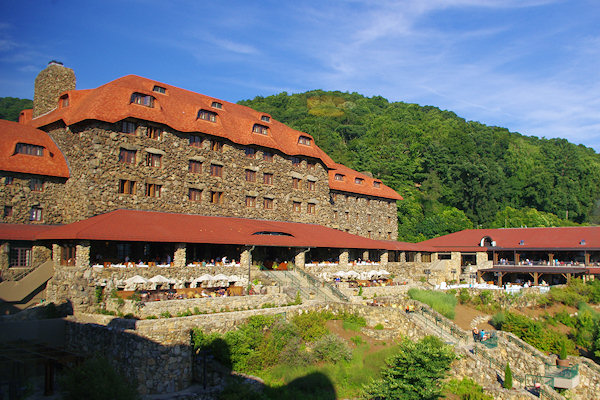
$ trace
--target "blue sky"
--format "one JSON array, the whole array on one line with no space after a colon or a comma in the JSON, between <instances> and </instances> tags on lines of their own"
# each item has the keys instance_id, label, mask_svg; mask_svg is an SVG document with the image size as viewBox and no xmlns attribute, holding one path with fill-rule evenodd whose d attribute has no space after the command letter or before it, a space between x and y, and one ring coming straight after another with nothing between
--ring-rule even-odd
<instances>
[{"instance_id":1,"label":"blue sky","mask_svg":"<svg viewBox=\"0 0 600 400\"><path fill-rule=\"evenodd\" d=\"M32 98L34 77L54 58L76 71L78 89L94 88L126 74L135 74L233 102L286 91L292 93L315 89L357 92L368 96L381 95L391 100L430 105L456 112L461 117L539 137L559 137L600 150L600 3L596 0L314 0L298 1L91 0L0 0L0 96Z\"/></svg>"}]
</instances>

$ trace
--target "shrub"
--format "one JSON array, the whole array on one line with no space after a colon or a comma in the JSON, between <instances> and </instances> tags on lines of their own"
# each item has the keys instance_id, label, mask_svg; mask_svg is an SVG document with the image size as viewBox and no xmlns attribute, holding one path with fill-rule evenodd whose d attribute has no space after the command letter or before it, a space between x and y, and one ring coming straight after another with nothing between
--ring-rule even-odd
<instances>
[{"instance_id":1,"label":"shrub","mask_svg":"<svg viewBox=\"0 0 600 400\"><path fill-rule=\"evenodd\" d=\"M101 286L96 286L95 291L95 302L98 304L102 302L103 298L103 292L104 288Z\"/></svg>"},{"instance_id":2,"label":"shrub","mask_svg":"<svg viewBox=\"0 0 600 400\"><path fill-rule=\"evenodd\" d=\"M452 394L456 395L460 400L493 400L493 397L484 393L482 387L470 378L466 377L461 380L455 379L450 380L445 386L445 391Z\"/></svg>"},{"instance_id":3,"label":"shrub","mask_svg":"<svg viewBox=\"0 0 600 400\"><path fill-rule=\"evenodd\" d=\"M499 312L494 315L490 321L490 324L499 330L502 330L502 327L506 319L506 316L504 312Z\"/></svg>"},{"instance_id":4,"label":"shrub","mask_svg":"<svg viewBox=\"0 0 600 400\"><path fill-rule=\"evenodd\" d=\"M504 388L508 389L512 389L513 385L512 372L510 368L510 366L507 362L505 369L505 375L503 385Z\"/></svg>"},{"instance_id":5,"label":"shrub","mask_svg":"<svg viewBox=\"0 0 600 400\"><path fill-rule=\"evenodd\" d=\"M346 330L356 331L360 331L362 327L366 326L366 321L364 317L361 317L357 314L352 314L346 312L342 313L336 314L336 318L342 319L343 323L343 329Z\"/></svg>"},{"instance_id":6,"label":"shrub","mask_svg":"<svg viewBox=\"0 0 600 400\"><path fill-rule=\"evenodd\" d=\"M362 296L363 294L363 288L362 286L363 285L359 286L358 296Z\"/></svg>"},{"instance_id":7,"label":"shrub","mask_svg":"<svg viewBox=\"0 0 600 400\"><path fill-rule=\"evenodd\" d=\"M471 300L471 296L467 288L461 288L458 297L458 301L462 304L468 304Z\"/></svg>"},{"instance_id":8,"label":"shrub","mask_svg":"<svg viewBox=\"0 0 600 400\"><path fill-rule=\"evenodd\" d=\"M292 319L292 323L298 328L298 331L302 339L310 342L318 340L329 332L325 325L326 321L333 318L333 314L325 312L316 312L308 312L297 315Z\"/></svg>"},{"instance_id":9,"label":"shrub","mask_svg":"<svg viewBox=\"0 0 600 400\"><path fill-rule=\"evenodd\" d=\"M145 318L147 319L157 319L159 318L155 315L150 315Z\"/></svg>"},{"instance_id":10,"label":"shrub","mask_svg":"<svg viewBox=\"0 0 600 400\"><path fill-rule=\"evenodd\" d=\"M375 325L374 328L376 330L383 330L384 328L382 324L380 323L379 323Z\"/></svg>"},{"instance_id":11,"label":"shrub","mask_svg":"<svg viewBox=\"0 0 600 400\"><path fill-rule=\"evenodd\" d=\"M262 309L270 308L274 308L277 306L273 303L269 302L265 303L264 302L261 306Z\"/></svg>"},{"instance_id":12,"label":"shrub","mask_svg":"<svg viewBox=\"0 0 600 400\"><path fill-rule=\"evenodd\" d=\"M165 312L160 313L160 317L163 318L172 318L172 314L168 311L163 311Z\"/></svg>"},{"instance_id":13,"label":"shrub","mask_svg":"<svg viewBox=\"0 0 600 400\"><path fill-rule=\"evenodd\" d=\"M341 338L332 334L328 334L315 342L313 350L315 357L318 361L326 361L335 363L342 360L349 361L352 357L352 352Z\"/></svg>"},{"instance_id":14,"label":"shrub","mask_svg":"<svg viewBox=\"0 0 600 400\"><path fill-rule=\"evenodd\" d=\"M503 323L501 324L502 330L511 332L526 342L540 350L546 352L551 352L557 354L563 341L568 345L568 352L574 352L574 343L568 339L566 335L547 328L542 322L533 320L528 317L507 312Z\"/></svg>"},{"instance_id":15,"label":"shrub","mask_svg":"<svg viewBox=\"0 0 600 400\"><path fill-rule=\"evenodd\" d=\"M560 360L566 360L567 358L567 354L566 341L562 341L560 346L559 357Z\"/></svg>"},{"instance_id":16,"label":"shrub","mask_svg":"<svg viewBox=\"0 0 600 400\"><path fill-rule=\"evenodd\" d=\"M491 291L489 290L482 290L479 296L482 305L486 305L490 304L493 300L493 295Z\"/></svg>"},{"instance_id":17,"label":"shrub","mask_svg":"<svg viewBox=\"0 0 600 400\"><path fill-rule=\"evenodd\" d=\"M67 371L61 379L61 388L63 388L63 398L66 400L78 400L82 399L97 400L122 400L139 399L140 397L133 385L114 369L107 359L100 357L86 359L82 364Z\"/></svg>"},{"instance_id":18,"label":"shrub","mask_svg":"<svg viewBox=\"0 0 600 400\"><path fill-rule=\"evenodd\" d=\"M359 336L358 335L350 338L351 341L357 346L361 345L361 344L365 343L361 336Z\"/></svg>"}]
</instances>

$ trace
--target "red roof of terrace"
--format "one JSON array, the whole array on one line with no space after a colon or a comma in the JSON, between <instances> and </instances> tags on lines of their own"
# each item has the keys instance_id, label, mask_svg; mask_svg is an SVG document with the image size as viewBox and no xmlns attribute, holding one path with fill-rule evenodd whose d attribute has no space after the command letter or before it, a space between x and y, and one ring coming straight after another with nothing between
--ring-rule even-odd
<instances>
[{"instance_id":1,"label":"red roof of terrace","mask_svg":"<svg viewBox=\"0 0 600 400\"><path fill-rule=\"evenodd\" d=\"M10 121L0 120L0 170L13 172L69 178L69 170L67 163L63 154L46 132L25 125ZM43 156L16 153L16 145L19 143L40 146L44 148Z\"/></svg>"},{"instance_id":2,"label":"red roof of terrace","mask_svg":"<svg viewBox=\"0 0 600 400\"><path fill-rule=\"evenodd\" d=\"M316 145L311 135L293 129L271 118L268 114L256 111L248 107L228 102L130 74L94 89L66 91L63 95L69 95L69 106L59 107L30 121L32 125L39 128L61 120L68 126L86 120L97 120L114 123L130 117L166 125L180 132L199 132L224 138L241 145L253 145L276 149L289 156L303 156L321 160L330 169L338 169L347 168L337 164L322 150ZM373 186L374 179L367 176L361 176L365 181L363 189L355 186L353 182L346 184L333 182L330 174L329 184L341 190L397 200L402 199L394 190L382 184L378 189ZM133 92L154 97L154 107L148 107L130 102ZM197 118L198 113L201 109L217 113L216 123ZM255 124L266 126L269 130L267 135L252 132ZM299 144L300 135L311 139L310 145ZM152 91L155 86L161 86L167 90L164 94ZM212 107L213 101L223 104L221 109ZM260 118L267 115L271 121L265 122ZM24 112L22 120L27 121L28 114Z\"/></svg>"},{"instance_id":3,"label":"red roof of terrace","mask_svg":"<svg viewBox=\"0 0 600 400\"><path fill-rule=\"evenodd\" d=\"M588 226L586 227L564 227L542 228L516 228L494 229L473 229L457 232L425 241L420 244L441 248L455 248L464 247L481 251L486 248L479 247L485 237L496 243L496 248L505 249L526 249L530 250L545 249L556 249L571 250L600 249L600 226Z\"/></svg>"},{"instance_id":4,"label":"red roof of terrace","mask_svg":"<svg viewBox=\"0 0 600 400\"><path fill-rule=\"evenodd\" d=\"M373 249L385 248L385 243L314 224L310 224L225 217L221 217L129 210L118 210L59 227L39 233L37 238L43 240L47 239L62 240L75 239L90 240L132 241L221 244L303 247L319 247ZM266 232L272 234L259 234Z\"/></svg>"},{"instance_id":5,"label":"red roof of terrace","mask_svg":"<svg viewBox=\"0 0 600 400\"><path fill-rule=\"evenodd\" d=\"M0 223L0 240L16 240L33 241L37 239L37 236L49 230L58 227L55 225L44 225L22 224L12 224Z\"/></svg>"}]
</instances>

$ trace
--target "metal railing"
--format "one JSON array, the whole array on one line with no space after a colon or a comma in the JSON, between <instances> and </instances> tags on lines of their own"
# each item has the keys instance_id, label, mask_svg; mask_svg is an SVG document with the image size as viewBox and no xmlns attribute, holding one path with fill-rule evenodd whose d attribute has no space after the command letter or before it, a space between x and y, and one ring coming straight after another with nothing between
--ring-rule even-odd
<instances>
[{"instance_id":1,"label":"metal railing","mask_svg":"<svg viewBox=\"0 0 600 400\"><path fill-rule=\"evenodd\" d=\"M447 318L443 316L434 310L429 308L427 305L420 303L420 307L417 307L417 311L440 327L446 328L451 335L458 340L468 342L469 335L459 328L454 324L447 320Z\"/></svg>"},{"instance_id":2,"label":"metal railing","mask_svg":"<svg viewBox=\"0 0 600 400\"><path fill-rule=\"evenodd\" d=\"M325 294L318 291L311 291L311 287L303 285L294 275L294 273L290 271L277 271L263 270L262 272L267 276L272 279L278 282L280 286L289 286L296 290L300 292L302 297L309 299L313 297L313 295L322 297L322 298L326 299Z\"/></svg>"},{"instance_id":3,"label":"metal railing","mask_svg":"<svg viewBox=\"0 0 600 400\"><path fill-rule=\"evenodd\" d=\"M477 355L486 360L490 363L490 368L495 368L503 373L506 366L503 363L487 354L487 351L476 345L473 349L473 354ZM512 374L513 380L517 381L521 385L525 386L525 378L520 375L513 372Z\"/></svg>"},{"instance_id":4,"label":"metal railing","mask_svg":"<svg viewBox=\"0 0 600 400\"><path fill-rule=\"evenodd\" d=\"M319 286L320 285L329 289L333 295L343 301L348 302L351 300L338 289L329 283L327 282L321 281L316 278L309 273L302 269L296 266L295 270L299 272L309 283L313 285L315 289L320 291Z\"/></svg>"}]
</instances>

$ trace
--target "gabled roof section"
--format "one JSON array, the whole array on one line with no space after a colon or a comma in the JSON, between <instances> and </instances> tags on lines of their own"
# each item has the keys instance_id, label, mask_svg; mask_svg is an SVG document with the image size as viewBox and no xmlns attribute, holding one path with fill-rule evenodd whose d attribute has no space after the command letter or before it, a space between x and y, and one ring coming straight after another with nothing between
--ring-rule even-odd
<instances>
[{"instance_id":1,"label":"gabled roof section","mask_svg":"<svg viewBox=\"0 0 600 400\"><path fill-rule=\"evenodd\" d=\"M329 172L329 187L334 190L355 193L372 196L386 198L394 200L403 200L402 196L401 196L391 188L383 184L379 179L375 179L364 174L358 172L341 164L333 163ZM342 175L344 180L337 180L335 175ZM361 184L356 183L356 179L361 180Z\"/></svg>"},{"instance_id":2,"label":"gabled roof section","mask_svg":"<svg viewBox=\"0 0 600 400\"><path fill-rule=\"evenodd\" d=\"M494 241L496 249L508 249L512 250L527 249L543 249L594 250L600 249L600 227L596 226L586 227L561 227L539 228L516 228L494 229L471 229L458 232L421 242L422 245L446 248L468 247L474 249L486 249L486 245L481 246L483 238L489 238L488 241Z\"/></svg>"},{"instance_id":3,"label":"gabled roof section","mask_svg":"<svg viewBox=\"0 0 600 400\"><path fill-rule=\"evenodd\" d=\"M57 225L17 224L12 224L0 223L0 240L15 240L32 241L36 240L37 236L42 233L46 231L57 227Z\"/></svg>"},{"instance_id":4,"label":"gabled roof section","mask_svg":"<svg viewBox=\"0 0 600 400\"><path fill-rule=\"evenodd\" d=\"M315 247L377 249L385 248L386 243L354 235L320 225L275 221L245 219L241 218L221 217L129 210L117 210L111 212L42 232L37 238L42 239L66 240L73 239L123 241L170 242L191 243L301 247ZM264 232L275 232L279 234L255 234Z\"/></svg>"},{"instance_id":5,"label":"gabled roof section","mask_svg":"<svg viewBox=\"0 0 600 400\"><path fill-rule=\"evenodd\" d=\"M65 157L58 147L46 132L18 123L4 120L0 120L0 170L4 171L69 178L69 169ZM17 153L17 144L22 144L38 146L43 148L42 155L34 155Z\"/></svg>"},{"instance_id":6,"label":"gabled roof section","mask_svg":"<svg viewBox=\"0 0 600 400\"><path fill-rule=\"evenodd\" d=\"M68 106L59 106L48 113L32 119L29 114L23 116L24 121L31 119L31 124L38 128L60 121L70 125L86 120L98 120L111 123L115 123L126 118L133 118L150 121L168 126L177 131L190 133L199 132L224 138L241 145L255 145L278 150L290 156L301 156L321 160L328 169L343 169L345 174L359 176L365 180L364 188L354 184L354 178L349 182L334 182L331 173L329 181L332 189L399 200L403 198L390 188L382 184L378 189L373 186L373 179L334 162L325 152L316 145L311 135L293 129L263 113L244 106L228 102L134 75L129 75L108 83L95 89L67 91L61 94L61 98L68 97ZM133 92L153 97L153 108L131 102ZM201 109L216 113L215 122L197 118ZM258 124L266 127L266 134L253 132L253 127ZM310 145L299 143L300 135L310 139ZM165 89L165 93L153 91L156 85ZM212 107L215 102L220 103L220 108ZM269 121L261 119L266 115Z\"/></svg>"}]
</instances>

